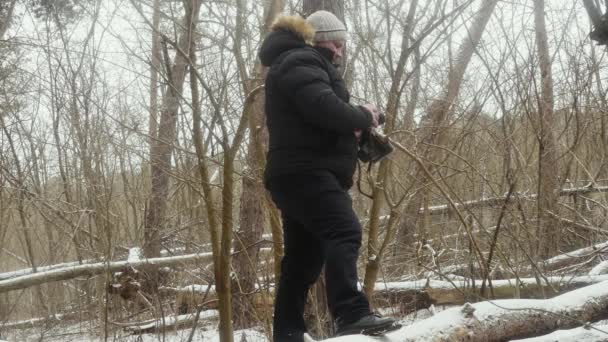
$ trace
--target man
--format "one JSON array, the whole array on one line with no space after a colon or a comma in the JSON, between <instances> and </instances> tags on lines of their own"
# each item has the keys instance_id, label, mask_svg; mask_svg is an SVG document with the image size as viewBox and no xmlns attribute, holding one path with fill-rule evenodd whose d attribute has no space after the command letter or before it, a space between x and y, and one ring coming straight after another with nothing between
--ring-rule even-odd
<instances>
[{"instance_id":1,"label":"man","mask_svg":"<svg viewBox=\"0 0 608 342\"><path fill-rule=\"evenodd\" d=\"M372 105L356 106L349 104L349 94L334 64L341 60L346 36L346 28L338 18L326 11L319 11L312 14L305 20L298 16L282 16L273 24L272 31L261 45L260 56L263 65L270 66L265 83L267 124L270 138L265 175L265 183L282 215L285 249L280 280L277 288L274 317L274 342L303 341L303 335L306 331L303 314L308 289L317 279L324 265L325 269L328 304L336 323L338 335L361 333L374 334L395 328L394 319L382 318L370 312L368 300L357 286L358 281L356 265L362 236L360 224L352 208L352 202L347 190L351 187L357 159L357 142L361 132L378 125L379 111Z\"/></svg>"}]
</instances>

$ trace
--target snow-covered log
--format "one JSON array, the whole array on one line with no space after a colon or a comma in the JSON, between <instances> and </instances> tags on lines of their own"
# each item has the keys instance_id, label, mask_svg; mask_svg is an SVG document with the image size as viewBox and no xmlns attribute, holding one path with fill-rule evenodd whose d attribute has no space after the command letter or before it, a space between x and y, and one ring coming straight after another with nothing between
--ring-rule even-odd
<instances>
[{"instance_id":1,"label":"snow-covered log","mask_svg":"<svg viewBox=\"0 0 608 342\"><path fill-rule=\"evenodd\" d=\"M81 265L88 264L94 261L92 260L84 260L81 262L70 262L50 265L37 267L37 272L44 272L56 269L66 268ZM0 273L0 281L21 276L29 275L34 273L33 268L24 268L26 269L21 269L13 271L8 272Z\"/></svg>"},{"instance_id":2,"label":"snow-covered log","mask_svg":"<svg viewBox=\"0 0 608 342\"><path fill-rule=\"evenodd\" d=\"M393 332L387 333L383 340L387 342L456 342L461 341L478 342L506 341L511 339L537 336L549 333L558 329L567 329L579 326L584 322L593 322L608 317L608 280L600 283L588 286L547 300L521 299L498 300L467 304L440 312L431 318L417 322ZM353 335L329 339L326 341L339 342L376 342L377 338L358 335Z\"/></svg>"},{"instance_id":3,"label":"snow-covered log","mask_svg":"<svg viewBox=\"0 0 608 342\"><path fill-rule=\"evenodd\" d=\"M552 270L568 265L573 262L575 262L581 258L587 258L592 256L598 253L608 253L608 242L604 242L598 244L573 251L562 254L548 259L544 262L544 266L546 270Z\"/></svg>"},{"instance_id":4,"label":"snow-covered log","mask_svg":"<svg viewBox=\"0 0 608 342\"><path fill-rule=\"evenodd\" d=\"M491 198L485 198L463 202L456 205L459 209L470 209L486 207L494 207L502 205L506 199L506 197L493 197ZM562 189L559 195L564 196L582 195L592 193L597 193L608 192L608 186L603 186L601 187L582 187L578 188ZM428 207L428 215L436 215L448 213L449 211L453 210L450 205L437 205ZM522 200L536 200L538 194L516 194L511 197L511 201ZM421 214L425 212L425 208L420 208L419 213Z\"/></svg>"},{"instance_id":5,"label":"snow-covered log","mask_svg":"<svg viewBox=\"0 0 608 342\"><path fill-rule=\"evenodd\" d=\"M594 267L589 273L590 276L595 276L604 274L608 274L608 260L604 260Z\"/></svg>"},{"instance_id":6,"label":"snow-covered log","mask_svg":"<svg viewBox=\"0 0 608 342\"><path fill-rule=\"evenodd\" d=\"M572 329L564 330L559 330L547 335L542 336L510 341L513 342L557 342L555 341L564 342L604 342L608 341L608 322L605 324L592 324Z\"/></svg>"},{"instance_id":7,"label":"snow-covered log","mask_svg":"<svg viewBox=\"0 0 608 342\"><path fill-rule=\"evenodd\" d=\"M187 315L169 316L153 321L153 322L135 326L130 326L125 329L135 334L148 333L161 332L168 329L191 327L196 319L196 314L185 314ZM219 317L218 311L214 310L200 312L199 322L201 320L207 320Z\"/></svg>"},{"instance_id":8,"label":"snow-covered log","mask_svg":"<svg viewBox=\"0 0 608 342\"><path fill-rule=\"evenodd\" d=\"M387 306L399 303L403 312L408 312L423 308L427 308L431 305L463 304L467 298L475 298L479 293L480 280L474 280L477 288L472 288L473 280L462 278L447 281L426 279L420 280L397 282L378 282L375 287L374 299L379 306ZM558 289L560 293L608 280L608 274L598 276L562 277L547 277L549 284L543 282L543 286L538 286L535 278L520 278L519 286L516 279L496 280L492 282L495 298L499 299L514 298L517 292L522 298L538 298L544 293L549 294L553 293L549 285L554 288ZM176 295L176 306L185 309L181 312L190 312L204 301L208 302L208 308L214 308L215 290L213 286L208 290L208 285L190 285L178 288L168 287L160 287L158 291L164 295ZM273 285L271 284L269 290L255 286L260 291L254 295L254 300L260 308L273 304Z\"/></svg>"},{"instance_id":9,"label":"snow-covered log","mask_svg":"<svg viewBox=\"0 0 608 342\"><path fill-rule=\"evenodd\" d=\"M433 280L417 280L413 281L377 283L375 287L376 298L386 299L392 302L400 302L405 311L427 307L431 304L441 305L446 304L463 304L467 298L476 297L479 293L479 288L482 281L460 278L451 281ZM523 298L539 298L543 293L552 294L551 287L558 289L560 293L601 282L608 281L608 275L600 275L598 276L561 277L547 277L548 284L544 280L540 287L535 278L520 278L519 286L516 279L492 280L492 288L496 299L514 298L517 292ZM410 301L414 304L411 308L406 303ZM476 284L475 290L472 283ZM487 289L487 295L491 292Z\"/></svg>"},{"instance_id":10,"label":"snow-covered log","mask_svg":"<svg viewBox=\"0 0 608 342\"><path fill-rule=\"evenodd\" d=\"M126 261L104 262L95 263L71 266L53 269L46 271L34 273L7 279L0 281L0 293L29 287L45 283L70 279L81 276L91 276L108 272L114 272L122 269L127 266L137 267L147 265L167 266L198 261L199 262L210 262L212 259L212 253L197 253L193 254L169 257L144 259L132 262Z\"/></svg>"},{"instance_id":11,"label":"snow-covered log","mask_svg":"<svg viewBox=\"0 0 608 342\"><path fill-rule=\"evenodd\" d=\"M53 315L46 317L39 317L26 320L16 321L12 321L0 323L0 329L14 329L29 328L46 324L48 324L53 322L57 322L74 317L76 313L70 313L66 314L59 314Z\"/></svg>"}]
</instances>

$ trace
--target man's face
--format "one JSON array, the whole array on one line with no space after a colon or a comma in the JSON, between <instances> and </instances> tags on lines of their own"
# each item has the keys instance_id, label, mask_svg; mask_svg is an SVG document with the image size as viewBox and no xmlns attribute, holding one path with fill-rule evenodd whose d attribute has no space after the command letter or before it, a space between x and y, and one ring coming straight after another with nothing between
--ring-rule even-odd
<instances>
[{"instance_id":1,"label":"man's face","mask_svg":"<svg viewBox=\"0 0 608 342\"><path fill-rule=\"evenodd\" d=\"M343 41L339 41L335 40L337 41L326 41L318 42L317 44L318 46L326 48L332 51L334 55L333 54L333 59L332 63L336 64L340 64L341 61L343 56L345 42Z\"/></svg>"}]
</instances>

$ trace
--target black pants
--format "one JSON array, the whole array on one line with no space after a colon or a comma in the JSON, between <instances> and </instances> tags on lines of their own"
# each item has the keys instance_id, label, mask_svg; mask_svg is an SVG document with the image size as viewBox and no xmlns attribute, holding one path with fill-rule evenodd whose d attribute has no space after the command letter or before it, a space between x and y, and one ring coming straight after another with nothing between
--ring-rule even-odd
<instances>
[{"instance_id":1,"label":"black pants","mask_svg":"<svg viewBox=\"0 0 608 342\"><path fill-rule=\"evenodd\" d=\"M370 313L368 300L357 287L358 280L356 266L362 235L361 226L352 208L352 201L348 193L342 188L334 175L329 172L319 172L308 175L291 175L273 178L266 183L277 206L281 210L283 222L285 253L281 264L282 270L276 294L274 317L274 342L289 342L302 341L302 335L306 330L303 315L308 289L318 278L323 266L325 267L327 297L330 311L334 318L347 323L354 321Z\"/></svg>"}]
</instances>

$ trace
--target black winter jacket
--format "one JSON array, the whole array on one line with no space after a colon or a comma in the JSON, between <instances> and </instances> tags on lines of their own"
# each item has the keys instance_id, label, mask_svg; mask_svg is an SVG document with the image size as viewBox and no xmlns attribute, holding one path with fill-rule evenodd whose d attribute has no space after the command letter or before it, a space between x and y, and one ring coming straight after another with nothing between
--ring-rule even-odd
<instances>
[{"instance_id":1,"label":"black winter jacket","mask_svg":"<svg viewBox=\"0 0 608 342\"><path fill-rule=\"evenodd\" d=\"M266 100L265 105L266 121L269 132L269 148L265 173L266 182L273 177L292 174L313 173L320 170L330 171L336 176L344 188L349 188L353 185L352 179L356 166L358 145L354 134L355 129L365 130L372 125L372 114L362 107L349 104L349 94L336 68L331 63L330 50L314 48L306 42L312 36L307 36L311 29L305 21L298 17L283 17L274 23L273 30L263 42L260 52L262 64L270 67L266 79L265 88Z\"/></svg>"}]
</instances>

